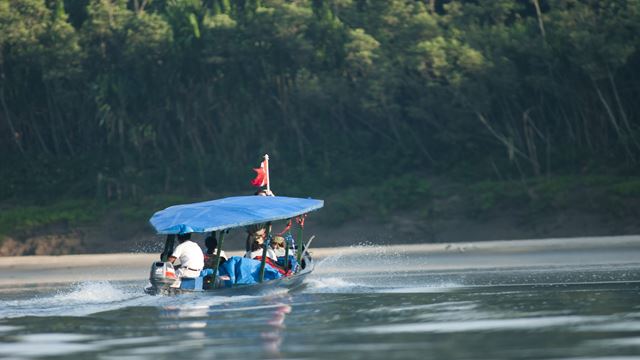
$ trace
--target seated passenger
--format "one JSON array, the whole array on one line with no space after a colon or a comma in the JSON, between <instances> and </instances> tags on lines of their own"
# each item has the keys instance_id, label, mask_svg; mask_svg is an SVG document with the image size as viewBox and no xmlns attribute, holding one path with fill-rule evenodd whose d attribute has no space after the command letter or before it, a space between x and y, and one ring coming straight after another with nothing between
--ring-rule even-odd
<instances>
[{"instance_id":1,"label":"seated passenger","mask_svg":"<svg viewBox=\"0 0 640 360\"><path fill-rule=\"evenodd\" d=\"M266 236L266 229L263 228L249 234L248 240L251 245L250 249L246 252L244 257L248 258L253 259L257 257L262 257L264 240ZM277 261L277 256L271 247L267 247L267 257Z\"/></svg>"},{"instance_id":2,"label":"seated passenger","mask_svg":"<svg viewBox=\"0 0 640 360\"><path fill-rule=\"evenodd\" d=\"M190 240L192 235L188 233L186 234L179 234L178 237L179 245L174 250L171 256L169 256L168 261L172 263L178 258L180 261L180 266L176 271L176 275L178 279L185 277L190 278L197 278L204 266L204 256L201 249L198 244ZM177 285L175 284L172 286L179 286L180 282L178 280Z\"/></svg>"},{"instance_id":3,"label":"seated passenger","mask_svg":"<svg viewBox=\"0 0 640 360\"><path fill-rule=\"evenodd\" d=\"M245 227L248 234L246 242L246 248L247 254L250 253L251 250L255 241L263 241L266 234L267 223L259 223L257 224L249 225ZM265 189L260 189L253 195L260 196L275 196L271 190ZM246 254L245 257L248 257ZM259 239L260 237L263 239Z\"/></svg>"},{"instance_id":4,"label":"seated passenger","mask_svg":"<svg viewBox=\"0 0 640 360\"><path fill-rule=\"evenodd\" d=\"M216 264L217 251L219 250L217 248L218 244L216 236L215 238L215 233L213 233L205 239L205 243L207 250L204 256L205 268L214 268ZM222 250L220 254L220 260L219 265L222 265L228 258L223 250Z\"/></svg>"},{"instance_id":5,"label":"seated passenger","mask_svg":"<svg viewBox=\"0 0 640 360\"><path fill-rule=\"evenodd\" d=\"M283 237L281 236L274 236L270 244L270 245L273 250L276 257L281 257L285 256L285 241Z\"/></svg>"},{"instance_id":6,"label":"seated passenger","mask_svg":"<svg viewBox=\"0 0 640 360\"><path fill-rule=\"evenodd\" d=\"M268 245L267 250L265 263L282 275L287 276L291 275L292 263L296 259L290 255L292 260L286 270L282 264L278 262L278 257L273 247ZM247 258L261 261L264 251L264 236L266 232L253 233L254 240L251 249L243 256ZM281 244L284 243L284 239L280 237L281 240L274 240ZM279 237L277 235L274 239ZM282 245L275 245L280 246Z\"/></svg>"}]
</instances>

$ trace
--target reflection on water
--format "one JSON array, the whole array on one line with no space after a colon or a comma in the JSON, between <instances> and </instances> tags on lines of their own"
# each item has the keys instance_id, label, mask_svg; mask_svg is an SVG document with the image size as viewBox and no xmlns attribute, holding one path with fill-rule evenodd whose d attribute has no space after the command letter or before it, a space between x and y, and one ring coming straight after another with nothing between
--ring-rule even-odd
<instances>
[{"instance_id":1,"label":"reflection on water","mask_svg":"<svg viewBox=\"0 0 640 360\"><path fill-rule=\"evenodd\" d=\"M380 257L337 256L320 263L302 291L254 296L218 297L200 293L169 297L143 295L144 282L90 282L63 286L0 290L0 359L85 358L94 359L172 359L186 355L191 359L265 358L434 359L632 359L640 355L640 264L462 269L452 271L394 270L394 264L402 261L429 262L430 258L383 253ZM359 271L364 267L376 269L368 272Z\"/></svg>"}]
</instances>

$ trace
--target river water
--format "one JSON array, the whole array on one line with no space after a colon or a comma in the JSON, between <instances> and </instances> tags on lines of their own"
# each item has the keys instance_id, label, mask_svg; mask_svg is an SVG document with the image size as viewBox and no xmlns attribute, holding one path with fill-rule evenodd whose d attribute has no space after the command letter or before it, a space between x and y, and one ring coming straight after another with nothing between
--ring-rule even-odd
<instances>
[{"instance_id":1,"label":"river water","mask_svg":"<svg viewBox=\"0 0 640 360\"><path fill-rule=\"evenodd\" d=\"M191 294L176 296L148 296L143 293L145 273L136 281L95 281L48 285L11 286L0 289L0 359L246 359L250 358L305 359L640 359L640 259L637 247L620 249L606 254L597 249L529 252L522 250L500 255L459 251L439 254L412 254L378 247L373 254L338 253L320 260L303 288L293 292L264 293L257 296L217 297L206 294ZM552 257L551 263L534 260ZM450 267L436 264L455 264Z\"/></svg>"}]
</instances>

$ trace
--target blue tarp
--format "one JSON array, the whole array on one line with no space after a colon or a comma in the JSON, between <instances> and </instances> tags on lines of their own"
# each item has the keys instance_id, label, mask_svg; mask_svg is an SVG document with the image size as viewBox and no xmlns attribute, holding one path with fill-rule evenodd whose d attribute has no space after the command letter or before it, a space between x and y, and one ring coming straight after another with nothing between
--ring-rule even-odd
<instances>
[{"instance_id":1,"label":"blue tarp","mask_svg":"<svg viewBox=\"0 0 640 360\"><path fill-rule=\"evenodd\" d=\"M291 255L289 255L288 265L287 269L296 272L297 266L297 261L295 256ZM277 259L276 264L284 268L285 262L285 257L283 256L279 256L281 257L277 257Z\"/></svg>"},{"instance_id":2,"label":"blue tarp","mask_svg":"<svg viewBox=\"0 0 640 360\"><path fill-rule=\"evenodd\" d=\"M291 218L323 207L323 200L295 198L279 196L239 196L197 203L171 206L154 214L149 221L159 234L180 234L196 232L207 232Z\"/></svg>"},{"instance_id":3,"label":"blue tarp","mask_svg":"<svg viewBox=\"0 0 640 360\"><path fill-rule=\"evenodd\" d=\"M250 259L237 256L233 256L226 261L220 267L219 274L229 276L230 280L225 280L225 287L230 287L234 284L254 284L259 282L259 276L261 261ZM276 269L265 263L264 280L266 281L280 278L282 276Z\"/></svg>"}]
</instances>

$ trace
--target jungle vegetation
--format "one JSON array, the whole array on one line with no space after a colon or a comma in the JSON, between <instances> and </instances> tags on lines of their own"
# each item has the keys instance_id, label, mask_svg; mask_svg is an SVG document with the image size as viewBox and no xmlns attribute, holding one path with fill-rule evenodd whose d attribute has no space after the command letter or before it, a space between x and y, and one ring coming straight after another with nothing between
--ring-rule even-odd
<instances>
[{"instance_id":1,"label":"jungle vegetation","mask_svg":"<svg viewBox=\"0 0 640 360\"><path fill-rule=\"evenodd\" d=\"M264 153L270 154L274 181L286 194L318 195L321 191L377 183L411 174L480 182L488 180L521 182L558 176L637 176L640 155L640 0L50 0L0 0L0 202L39 204L67 199L97 199L104 202L165 194L188 196L234 191L251 191L248 184ZM404 190L409 198L417 183Z\"/></svg>"}]
</instances>

